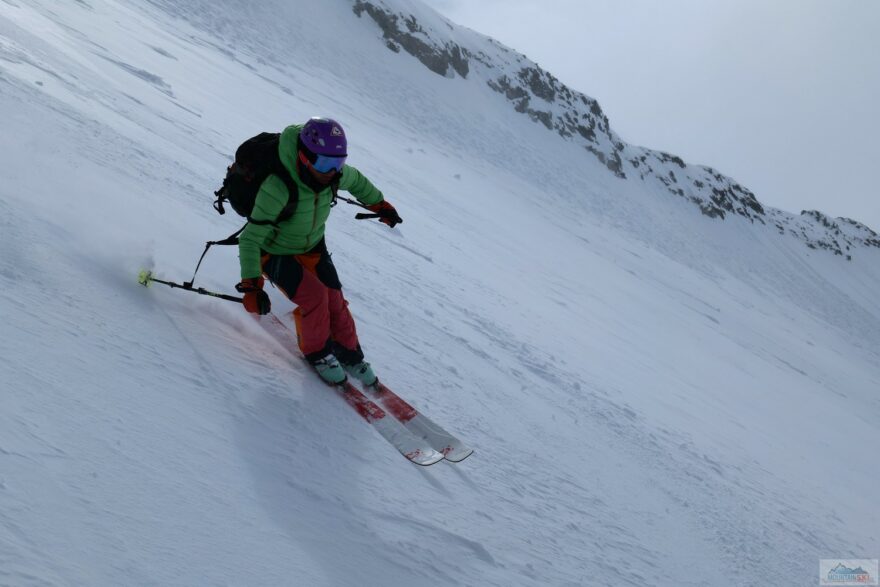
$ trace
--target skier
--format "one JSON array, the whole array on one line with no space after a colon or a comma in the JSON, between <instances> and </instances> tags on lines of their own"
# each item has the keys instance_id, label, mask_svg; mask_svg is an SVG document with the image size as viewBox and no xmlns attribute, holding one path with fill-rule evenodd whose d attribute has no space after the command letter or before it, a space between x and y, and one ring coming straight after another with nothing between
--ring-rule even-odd
<instances>
[{"instance_id":1,"label":"skier","mask_svg":"<svg viewBox=\"0 0 880 587\"><path fill-rule=\"evenodd\" d=\"M239 237L241 281L235 288L244 295L244 307L249 312L262 315L270 312L270 300L263 288L265 276L297 305L294 316L299 346L306 359L326 382L337 384L345 380L346 372L367 385L373 385L377 379L360 346L354 322L325 242L324 233L336 189L346 190L380 217L380 221L392 228L402 220L393 206L384 199L382 192L354 167L346 164L347 140L341 125L329 118L312 118L303 125L290 125L280 134L279 157L298 187L298 200L291 218L274 223L288 203L289 194L284 182L273 174L262 183L247 225Z\"/></svg>"}]
</instances>

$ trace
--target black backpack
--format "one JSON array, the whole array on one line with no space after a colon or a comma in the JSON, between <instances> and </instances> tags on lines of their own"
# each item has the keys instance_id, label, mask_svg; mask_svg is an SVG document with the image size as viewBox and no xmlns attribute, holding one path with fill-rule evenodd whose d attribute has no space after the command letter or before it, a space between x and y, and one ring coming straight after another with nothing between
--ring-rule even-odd
<instances>
[{"instance_id":1,"label":"black backpack","mask_svg":"<svg viewBox=\"0 0 880 587\"><path fill-rule=\"evenodd\" d=\"M279 154L279 145L280 133L264 132L247 140L238 147L233 164L229 166L221 188L214 193L217 197L213 207L221 214L225 214L224 202L228 202L236 213L247 218L248 222L255 224L277 224L291 217L295 211L299 193L297 185L281 161ZM273 174L279 177L286 185L289 195L288 202L274 221L264 220L253 220L250 216L252 212L257 194L264 180Z\"/></svg>"}]
</instances>

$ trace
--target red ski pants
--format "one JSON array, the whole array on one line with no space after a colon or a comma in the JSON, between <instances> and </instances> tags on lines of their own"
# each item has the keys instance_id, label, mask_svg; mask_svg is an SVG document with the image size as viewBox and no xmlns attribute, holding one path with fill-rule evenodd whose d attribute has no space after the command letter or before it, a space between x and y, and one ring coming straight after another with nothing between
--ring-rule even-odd
<instances>
[{"instance_id":1,"label":"red ski pants","mask_svg":"<svg viewBox=\"0 0 880 587\"><path fill-rule=\"evenodd\" d=\"M315 361L333 351L341 362L351 364L364 360L359 344L355 324L341 289L341 284L323 240L315 249L303 255L264 255L263 260L263 270L266 275L297 307L293 312L300 350L309 361Z\"/></svg>"}]
</instances>

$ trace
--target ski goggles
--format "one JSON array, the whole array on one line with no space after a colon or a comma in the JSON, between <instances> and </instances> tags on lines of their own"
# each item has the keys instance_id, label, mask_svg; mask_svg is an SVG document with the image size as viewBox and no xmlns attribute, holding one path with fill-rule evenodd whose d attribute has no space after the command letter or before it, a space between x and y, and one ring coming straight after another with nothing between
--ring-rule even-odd
<instances>
[{"instance_id":1,"label":"ski goggles","mask_svg":"<svg viewBox=\"0 0 880 587\"><path fill-rule=\"evenodd\" d=\"M311 164L315 171L325 174L334 171L341 172L346 160L347 156L335 156L317 155L317 159Z\"/></svg>"}]
</instances>

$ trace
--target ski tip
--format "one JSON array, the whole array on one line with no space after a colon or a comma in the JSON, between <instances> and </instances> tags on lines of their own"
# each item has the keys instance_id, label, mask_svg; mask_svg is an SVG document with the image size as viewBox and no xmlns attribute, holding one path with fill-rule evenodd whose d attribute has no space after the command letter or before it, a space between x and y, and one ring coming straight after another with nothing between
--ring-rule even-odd
<instances>
[{"instance_id":1,"label":"ski tip","mask_svg":"<svg viewBox=\"0 0 880 587\"><path fill-rule=\"evenodd\" d=\"M433 450L418 450L405 454L404 456L416 465L425 466L429 466L441 461L444 458L442 454Z\"/></svg>"},{"instance_id":2,"label":"ski tip","mask_svg":"<svg viewBox=\"0 0 880 587\"><path fill-rule=\"evenodd\" d=\"M146 287L150 286L153 275L151 270L142 269L138 275L138 283Z\"/></svg>"},{"instance_id":3,"label":"ski tip","mask_svg":"<svg viewBox=\"0 0 880 587\"><path fill-rule=\"evenodd\" d=\"M466 459L473 454L474 450L469 448L467 449L461 449L450 451L445 453L444 456L446 460L453 463L457 463L461 462Z\"/></svg>"}]
</instances>

